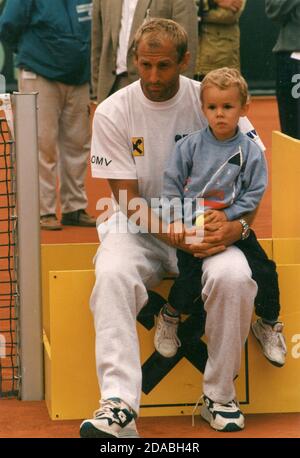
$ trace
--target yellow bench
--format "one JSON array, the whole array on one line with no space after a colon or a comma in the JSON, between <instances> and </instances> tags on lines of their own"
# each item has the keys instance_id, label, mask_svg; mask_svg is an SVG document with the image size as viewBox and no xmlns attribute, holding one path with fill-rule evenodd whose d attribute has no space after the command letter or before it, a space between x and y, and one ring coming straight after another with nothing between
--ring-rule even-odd
<instances>
[{"instance_id":1,"label":"yellow bench","mask_svg":"<svg viewBox=\"0 0 300 458\"><path fill-rule=\"evenodd\" d=\"M100 395L96 376L94 354L94 333L92 316L89 310L89 298L94 282L94 274L92 260L97 248L97 244L73 244L69 245L42 245L42 275L46 402L52 419L77 419L89 417L97 406ZM287 341L288 352L286 365L280 369L273 367L264 357L255 339L250 335L242 359L242 370L236 382L238 397L245 413L290 412L300 412L300 309L299 305L300 287L300 217L297 188L300 178L299 169L300 143L281 134L273 133L273 174L272 178L273 192L273 239L263 240L261 242L268 255L277 262L280 286L282 311L281 318L285 324L285 334ZM141 405L141 416L190 414L195 403L201 392L202 373L184 356L173 368L163 367L163 379L149 388L142 394ZM153 354L153 328L149 330L139 323L137 324L141 345L141 359L144 364ZM166 298L172 280L164 280L155 291Z\"/></svg>"},{"instance_id":2,"label":"yellow bench","mask_svg":"<svg viewBox=\"0 0 300 458\"><path fill-rule=\"evenodd\" d=\"M94 349L94 333L92 316L89 310L89 298L94 282L94 273L91 262L98 245L47 245L42 247L45 368L46 402L52 419L70 419L88 417L97 406L100 397L95 370ZM286 325L285 331L288 347L287 365L281 369L276 368L266 361L255 339L251 335L243 359L242 371L237 381L238 396L245 413L270 412L286 412L299 411L300 407L299 387L300 383L300 312L299 308L300 286L300 240L265 240L261 242L269 255L277 259L282 301L282 318ZM189 414L201 391L202 373L185 358L183 358L170 370L166 367L166 376L147 394L143 394L141 402L141 415L172 415ZM153 354L153 329L149 330L138 323L141 346L141 358L143 363ZM165 298L172 280L166 280L156 290ZM282 256L285 263L279 264ZM78 270L79 265L86 270Z\"/></svg>"}]
</instances>

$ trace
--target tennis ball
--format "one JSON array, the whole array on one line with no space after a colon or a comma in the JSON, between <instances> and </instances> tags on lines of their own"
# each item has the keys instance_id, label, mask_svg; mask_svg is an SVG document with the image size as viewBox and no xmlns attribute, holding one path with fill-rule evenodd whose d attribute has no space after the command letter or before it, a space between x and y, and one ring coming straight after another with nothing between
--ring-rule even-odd
<instances>
[{"instance_id":1,"label":"tennis ball","mask_svg":"<svg viewBox=\"0 0 300 458\"><path fill-rule=\"evenodd\" d=\"M202 213L203 214L199 214L196 219L196 227L203 227L204 225L204 214Z\"/></svg>"}]
</instances>

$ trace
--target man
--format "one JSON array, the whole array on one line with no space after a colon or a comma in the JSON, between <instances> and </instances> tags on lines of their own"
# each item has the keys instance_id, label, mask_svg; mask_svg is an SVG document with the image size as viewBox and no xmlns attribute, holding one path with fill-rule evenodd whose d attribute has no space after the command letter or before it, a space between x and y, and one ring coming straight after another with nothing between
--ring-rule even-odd
<instances>
[{"instance_id":1,"label":"man","mask_svg":"<svg viewBox=\"0 0 300 458\"><path fill-rule=\"evenodd\" d=\"M159 283L166 272L177 271L175 247L167 244L169 240L162 224L157 221L156 211L150 207L151 200L161 195L163 173L168 155L174 146L175 140L206 125L206 121L200 109L200 83L180 75L188 67L187 35L181 26L170 20L156 19L142 25L135 36L135 60L140 79L110 97L97 107L94 119L92 149L93 176L108 179L115 198L121 206L122 212L118 211L98 227L102 245L95 258L96 270L96 281L91 299L91 308L94 315L96 335L96 363L102 398L93 419L85 420L81 426L81 437L138 437L134 420L138 413L141 391L141 372L138 339L136 329L136 316L148 300L147 289ZM235 390L233 381L239 372L241 353L248 334L257 286L251 277L251 272L243 254L231 245L245 235L246 228L239 220L207 225L203 242L192 245L175 245L203 259L202 296L207 314L206 327L208 358L204 375L203 391L207 400L201 414L213 428L223 431L234 431L244 428L244 418L235 399ZM244 132L250 129L255 138L255 132L246 118L239 125ZM126 219L134 217L134 209L140 203L141 210L134 224ZM156 233L151 233L151 226L156 228Z\"/></svg>"},{"instance_id":2,"label":"man","mask_svg":"<svg viewBox=\"0 0 300 458\"><path fill-rule=\"evenodd\" d=\"M86 213L88 203L84 184L90 145L89 106L89 78L91 13L92 3L86 0L49 1L37 0L9 0L0 19L0 38L14 46L17 53L16 63L19 68L19 91L24 92L38 92L38 121L40 200L40 225L43 230L60 230L62 227L56 216L57 175L59 175L59 191L63 225L86 226L95 226L95 220Z\"/></svg>"},{"instance_id":3,"label":"man","mask_svg":"<svg viewBox=\"0 0 300 458\"><path fill-rule=\"evenodd\" d=\"M300 68L300 0L266 0L265 4L266 14L270 19L279 24L280 27L278 39L273 49L276 57L276 90L279 112L281 129L283 133L299 140L300 140L300 86L299 82Z\"/></svg>"},{"instance_id":4,"label":"man","mask_svg":"<svg viewBox=\"0 0 300 458\"><path fill-rule=\"evenodd\" d=\"M199 32L198 49L195 73L195 79L202 81L203 77L210 71L222 67L228 67L240 70L240 34L239 19L245 7L246 0L219 0L215 1L201 0L195 0L198 5L199 27ZM224 4L223 8L220 4Z\"/></svg>"},{"instance_id":5,"label":"man","mask_svg":"<svg viewBox=\"0 0 300 458\"><path fill-rule=\"evenodd\" d=\"M188 33L189 49L192 56L187 71L188 76L193 77L197 50L197 15L194 0L93 0L92 48L92 75L93 97L100 102L117 90L138 79L138 74L133 62L133 43L136 30L148 17L161 17L171 19L182 25Z\"/></svg>"}]
</instances>

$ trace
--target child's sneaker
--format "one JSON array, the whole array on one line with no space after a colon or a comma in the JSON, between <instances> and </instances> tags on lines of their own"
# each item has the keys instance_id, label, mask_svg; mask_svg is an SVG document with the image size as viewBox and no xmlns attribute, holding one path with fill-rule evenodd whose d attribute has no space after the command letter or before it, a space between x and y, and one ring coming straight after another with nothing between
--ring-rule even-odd
<instances>
[{"instance_id":1,"label":"child's sneaker","mask_svg":"<svg viewBox=\"0 0 300 458\"><path fill-rule=\"evenodd\" d=\"M282 333L283 329L283 322L277 322L274 324L268 324L263 322L262 319L258 319L256 322L252 323L251 328L254 335L262 347L263 353L268 360L274 365L278 367L282 367L285 363L285 359L287 352L286 344L284 337Z\"/></svg>"},{"instance_id":2,"label":"child's sneaker","mask_svg":"<svg viewBox=\"0 0 300 458\"><path fill-rule=\"evenodd\" d=\"M172 317L164 313L164 306L160 311L157 320L154 339L154 345L158 353L167 358L174 357L178 349L182 345L177 335L177 331L180 320L180 318L176 316Z\"/></svg>"},{"instance_id":3,"label":"child's sneaker","mask_svg":"<svg viewBox=\"0 0 300 458\"><path fill-rule=\"evenodd\" d=\"M237 401L233 400L226 404L223 404L212 401L211 399L204 395L203 397L204 403L201 409L200 413L204 420L208 422L212 428L218 431L227 432L233 432L241 430L244 428L244 416L240 410L239 405Z\"/></svg>"},{"instance_id":4,"label":"child's sneaker","mask_svg":"<svg viewBox=\"0 0 300 458\"><path fill-rule=\"evenodd\" d=\"M120 399L114 398L100 401L100 408L94 412L94 418L83 421L80 427L80 437L85 438L127 438L138 438L139 436L136 428L135 419L136 415L129 407L129 406Z\"/></svg>"}]
</instances>

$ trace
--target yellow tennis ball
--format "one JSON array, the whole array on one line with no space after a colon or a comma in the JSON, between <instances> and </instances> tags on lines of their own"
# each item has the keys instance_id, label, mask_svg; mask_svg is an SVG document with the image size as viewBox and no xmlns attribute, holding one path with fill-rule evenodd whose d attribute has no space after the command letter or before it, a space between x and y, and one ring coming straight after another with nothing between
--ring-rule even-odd
<instances>
[{"instance_id":1,"label":"yellow tennis ball","mask_svg":"<svg viewBox=\"0 0 300 458\"><path fill-rule=\"evenodd\" d=\"M204 214L199 214L196 219L196 227L203 227L204 225Z\"/></svg>"}]
</instances>

